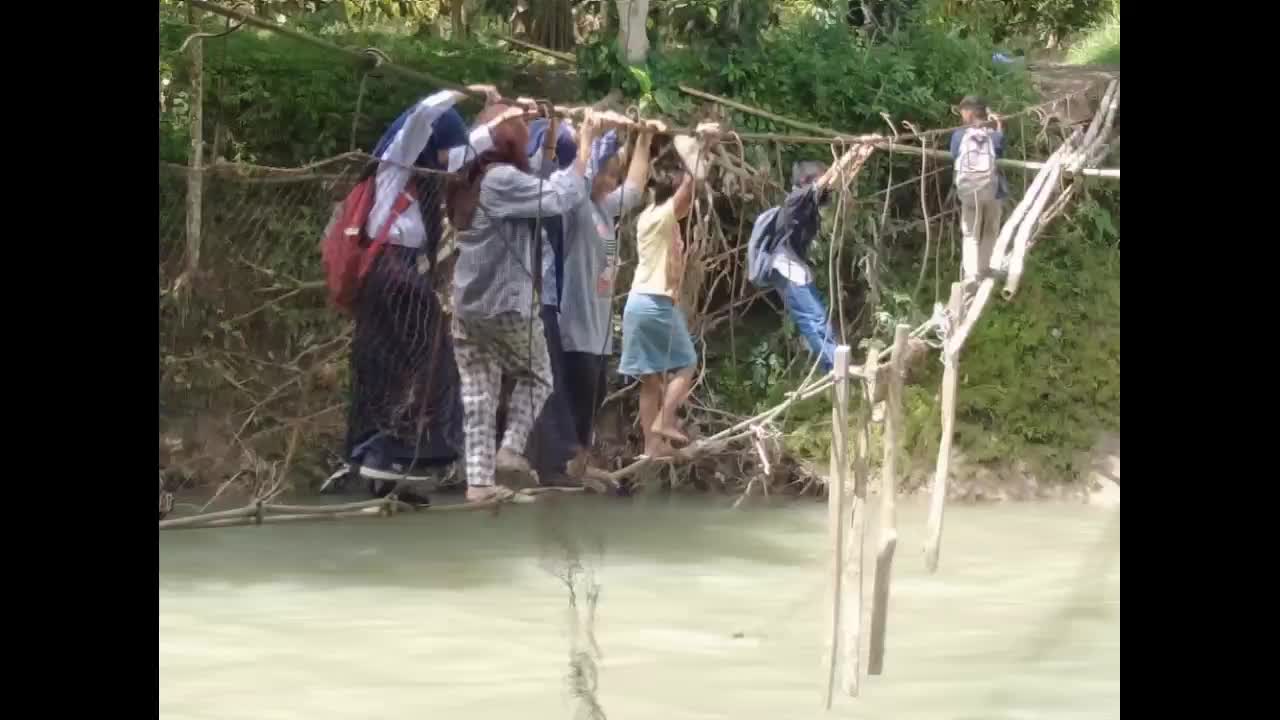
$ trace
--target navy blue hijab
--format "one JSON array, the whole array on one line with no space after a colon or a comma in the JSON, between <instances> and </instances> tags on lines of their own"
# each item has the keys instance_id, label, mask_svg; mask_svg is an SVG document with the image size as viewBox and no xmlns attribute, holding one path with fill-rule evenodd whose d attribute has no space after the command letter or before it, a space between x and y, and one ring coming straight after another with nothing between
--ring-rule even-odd
<instances>
[{"instance_id":1,"label":"navy blue hijab","mask_svg":"<svg viewBox=\"0 0 1280 720\"><path fill-rule=\"evenodd\" d=\"M414 164L420 167L436 170L447 169L438 159L439 151L469 144L469 135L465 121L456 109L451 108L432 123L433 131L427 145ZM434 268L440 240L443 233L443 218L439 189L444 186L439 177L418 178L421 198L420 204L426 232L426 240L422 250L428 254L430 264ZM404 124L412 108L411 106L392 122L376 145L372 154L380 159ZM376 168L376 162L371 165Z\"/></svg>"},{"instance_id":2,"label":"navy blue hijab","mask_svg":"<svg viewBox=\"0 0 1280 720\"><path fill-rule=\"evenodd\" d=\"M440 170L445 168L438 160L438 151L451 149L469 143L469 135L466 123L456 109L451 108L433 122L433 132L427 146L419 156L416 164L421 167ZM412 108L412 106L403 112L387 129L377 144L372 154L377 157L381 157L404 124Z\"/></svg>"}]
</instances>

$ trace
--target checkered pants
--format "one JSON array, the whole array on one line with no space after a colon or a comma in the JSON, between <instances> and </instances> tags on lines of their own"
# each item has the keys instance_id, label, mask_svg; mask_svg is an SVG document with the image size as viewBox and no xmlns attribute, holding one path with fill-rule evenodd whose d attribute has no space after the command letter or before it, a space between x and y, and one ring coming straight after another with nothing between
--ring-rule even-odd
<instances>
[{"instance_id":1,"label":"checkered pants","mask_svg":"<svg viewBox=\"0 0 1280 720\"><path fill-rule=\"evenodd\" d=\"M514 313L504 313L487 319L462 319L455 314L452 323L455 356L460 375L465 448L466 478L469 486L490 486L494 485L497 412L504 374L516 377L516 383L509 403L506 427L500 446L518 454L523 454L531 428L552 390L553 378L541 318L536 315L530 318Z\"/></svg>"}]
</instances>

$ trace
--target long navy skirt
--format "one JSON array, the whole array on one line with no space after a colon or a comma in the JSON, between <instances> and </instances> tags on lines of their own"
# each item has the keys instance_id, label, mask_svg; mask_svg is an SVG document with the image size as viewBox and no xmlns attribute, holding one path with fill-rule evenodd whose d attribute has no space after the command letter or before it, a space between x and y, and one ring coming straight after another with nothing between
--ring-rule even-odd
<instances>
[{"instance_id":1,"label":"long navy skirt","mask_svg":"<svg viewBox=\"0 0 1280 720\"><path fill-rule=\"evenodd\" d=\"M433 291L432 277L418 270L418 249L387 245L375 261L357 297L351 357L352 392L345 451L351 463L388 470L396 463L405 469L449 465L462 455L463 442L460 384L448 322Z\"/></svg>"},{"instance_id":2,"label":"long navy skirt","mask_svg":"<svg viewBox=\"0 0 1280 720\"><path fill-rule=\"evenodd\" d=\"M525 454L541 479L546 480L553 479L564 474L566 464L577 453L578 445L575 419L570 407L570 397L566 388L573 379L567 376L558 320L558 313L555 307L544 305L541 312L554 381L552 394L548 398L530 434Z\"/></svg>"}]
</instances>

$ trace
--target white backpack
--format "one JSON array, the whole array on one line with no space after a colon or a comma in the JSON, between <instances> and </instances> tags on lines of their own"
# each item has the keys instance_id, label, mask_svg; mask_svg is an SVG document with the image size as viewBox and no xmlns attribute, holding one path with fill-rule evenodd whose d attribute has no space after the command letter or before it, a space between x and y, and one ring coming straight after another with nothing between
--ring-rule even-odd
<instances>
[{"instance_id":1,"label":"white backpack","mask_svg":"<svg viewBox=\"0 0 1280 720\"><path fill-rule=\"evenodd\" d=\"M998 183L995 151L990 131L984 128L968 128L962 137L955 165L955 183L961 202L967 203L995 200Z\"/></svg>"}]
</instances>

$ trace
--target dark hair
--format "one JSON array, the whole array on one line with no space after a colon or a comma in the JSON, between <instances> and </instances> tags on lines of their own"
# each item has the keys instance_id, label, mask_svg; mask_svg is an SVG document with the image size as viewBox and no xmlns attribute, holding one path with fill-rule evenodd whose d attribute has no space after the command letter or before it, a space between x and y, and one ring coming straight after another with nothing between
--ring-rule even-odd
<instances>
[{"instance_id":1,"label":"dark hair","mask_svg":"<svg viewBox=\"0 0 1280 720\"><path fill-rule=\"evenodd\" d=\"M975 113L981 118L987 117L987 104L984 98L974 95L970 95L963 98L959 105L960 111L969 110Z\"/></svg>"},{"instance_id":2,"label":"dark hair","mask_svg":"<svg viewBox=\"0 0 1280 720\"><path fill-rule=\"evenodd\" d=\"M482 178L492 164L509 164L526 173L532 172L526 150L529 140L528 127L522 119L510 119L492 129L493 147L464 166L455 177L451 178L446 189L446 206L451 224L458 230L469 229L478 203ZM477 127L499 116L510 108L504 105L496 104L486 107L477 118L472 127Z\"/></svg>"},{"instance_id":3,"label":"dark hair","mask_svg":"<svg viewBox=\"0 0 1280 720\"><path fill-rule=\"evenodd\" d=\"M654 194L653 201L655 205L662 204L672 197L683 183L686 173L683 168L669 169L661 169L655 168L651 174L650 186Z\"/></svg>"}]
</instances>

